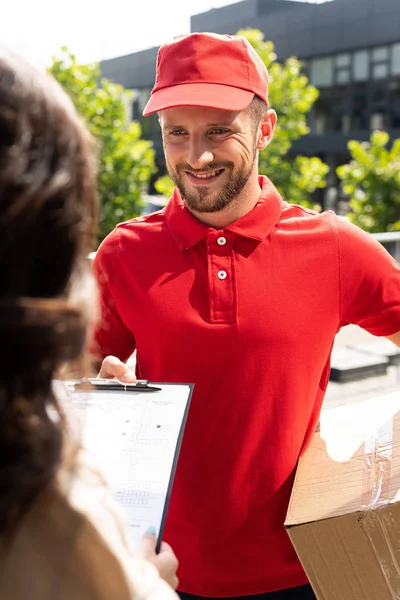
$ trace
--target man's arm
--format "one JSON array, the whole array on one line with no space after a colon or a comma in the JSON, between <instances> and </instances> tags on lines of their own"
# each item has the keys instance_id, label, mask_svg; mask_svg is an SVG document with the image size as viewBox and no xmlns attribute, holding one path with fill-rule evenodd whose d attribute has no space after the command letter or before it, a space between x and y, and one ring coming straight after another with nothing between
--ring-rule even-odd
<instances>
[{"instance_id":1,"label":"man's arm","mask_svg":"<svg viewBox=\"0 0 400 600\"><path fill-rule=\"evenodd\" d=\"M107 356L117 357L102 366L101 377L122 377L126 368L122 369L122 362L128 359L135 349L136 342L132 331L126 326L119 313L115 301L115 280L120 278L118 269L119 265L118 254L119 246L116 242L117 230L113 230L104 240L97 251L92 266L98 289L98 314L91 333L92 337L89 347L89 351L99 368L102 361ZM111 367L112 373L109 373Z\"/></svg>"},{"instance_id":2,"label":"man's arm","mask_svg":"<svg viewBox=\"0 0 400 600\"><path fill-rule=\"evenodd\" d=\"M339 245L339 257L341 296L341 316L342 324L352 323L359 326L374 335L387 337L395 345L400 346L400 333L387 333L400 330L400 266L379 243L368 234L350 223L344 221L336 222L337 226Z\"/></svg>"},{"instance_id":3,"label":"man's arm","mask_svg":"<svg viewBox=\"0 0 400 600\"><path fill-rule=\"evenodd\" d=\"M386 337L397 346L400 347L400 331L398 331L398 332L392 335L388 336Z\"/></svg>"}]
</instances>

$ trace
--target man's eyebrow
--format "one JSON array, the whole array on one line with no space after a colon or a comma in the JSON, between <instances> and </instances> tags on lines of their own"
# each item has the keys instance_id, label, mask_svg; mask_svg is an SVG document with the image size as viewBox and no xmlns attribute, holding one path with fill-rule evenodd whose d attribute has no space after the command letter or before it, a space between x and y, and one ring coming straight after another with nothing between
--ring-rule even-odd
<instances>
[{"instance_id":1,"label":"man's eyebrow","mask_svg":"<svg viewBox=\"0 0 400 600\"><path fill-rule=\"evenodd\" d=\"M184 129L184 127L183 125L167 124L163 126L163 128L168 130L179 129Z\"/></svg>"},{"instance_id":2,"label":"man's eyebrow","mask_svg":"<svg viewBox=\"0 0 400 600\"><path fill-rule=\"evenodd\" d=\"M228 127L232 126L232 121L230 120L228 121L222 121L210 123L209 123L205 126L210 127ZM185 127L186 126L177 124L178 125L172 124L166 124L162 127L167 130L180 129L185 129Z\"/></svg>"},{"instance_id":3,"label":"man's eyebrow","mask_svg":"<svg viewBox=\"0 0 400 600\"><path fill-rule=\"evenodd\" d=\"M228 121L221 121L207 124L208 127L228 127L232 125L232 121L230 120Z\"/></svg>"}]
</instances>

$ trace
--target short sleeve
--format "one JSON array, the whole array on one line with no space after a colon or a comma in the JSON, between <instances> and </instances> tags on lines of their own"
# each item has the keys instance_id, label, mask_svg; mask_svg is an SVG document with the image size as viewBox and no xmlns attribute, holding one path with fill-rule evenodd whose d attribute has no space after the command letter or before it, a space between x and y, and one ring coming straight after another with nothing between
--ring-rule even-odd
<instances>
[{"instance_id":1,"label":"short sleeve","mask_svg":"<svg viewBox=\"0 0 400 600\"><path fill-rule=\"evenodd\" d=\"M341 325L355 324L363 328L373 335L382 336L389 336L400 330L400 266L381 244L370 235L353 225L335 217L338 235L339 266L341 293Z\"/></svg>"},{"instance_id":2,"label":"short sleeve","mask_svg":"<svg viewBox=\"0 0 400 600\"><path fill-rule=\"evenodd\" d=\"M100 246L93 262L93 270L98 285L100 310L98 321L95 326L91 348L91 353L97 358L102 359L108 355L117 356L120 360L125 361L129 358L135 349L135 339L133 334L123 323L118 313L113 292L113 283L118 266L118 259L117 230L114 230L103 242Z\"/></svg>"}]
</instances>

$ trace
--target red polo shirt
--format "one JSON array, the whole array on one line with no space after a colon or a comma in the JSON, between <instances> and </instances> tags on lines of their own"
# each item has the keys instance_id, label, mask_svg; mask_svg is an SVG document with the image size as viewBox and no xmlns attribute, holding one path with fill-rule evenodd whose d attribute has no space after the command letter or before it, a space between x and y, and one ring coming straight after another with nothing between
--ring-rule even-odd
<instances>
[{"instance_id":1,"label":"red polo shirt","mask_svg":"<svg viewBox=\"0 0 400 600\"><path fill-rule=\"evenodd\" d=\"M203 596L236 596L267 592L303 584L306 580L283 526L298 457L315 429L328 379L330 354L335 334L343 325L355 322L376 335L389 335L400 330L400 269L383 248L366 234L328 212L320 214L284 202L267 178L260 177L261 196L254 210L223 230L212 229L192 217L176 190L166 209L119 225L104 241L96 256L95 267L102 292L102 319L96 334L102 357L110 353L125 361L137 347L137 376L155 381L195 382L195 388L172 495L165 535L180 560L180 590Z\"/></svg>"}]
</instances>

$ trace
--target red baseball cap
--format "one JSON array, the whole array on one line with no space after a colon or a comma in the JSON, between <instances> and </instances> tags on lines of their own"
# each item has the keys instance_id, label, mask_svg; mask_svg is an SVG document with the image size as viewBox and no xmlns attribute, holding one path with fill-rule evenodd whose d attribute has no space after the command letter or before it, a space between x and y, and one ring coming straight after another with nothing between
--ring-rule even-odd
<instances>
[{"instance_id":1,"label":"red baseball cap","mask_svg":"<svg viewBox=\"0 0 400 600\"><path fill-rule=\"evenodd\" d=\"M210 33L194 33L189 35L180 36L161 46L157 58L156 80L149 100L143 112L144 116L169 108L180 106L199 106L234 111L241 111L249 105L255 94L268 104L268 72L259 55L244 37L238 36L221 35Z\"/></svg>"}]
</instances>

